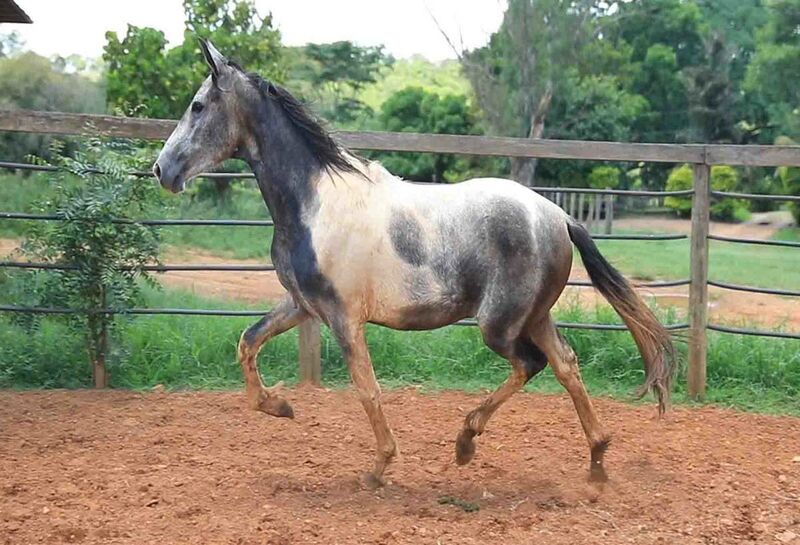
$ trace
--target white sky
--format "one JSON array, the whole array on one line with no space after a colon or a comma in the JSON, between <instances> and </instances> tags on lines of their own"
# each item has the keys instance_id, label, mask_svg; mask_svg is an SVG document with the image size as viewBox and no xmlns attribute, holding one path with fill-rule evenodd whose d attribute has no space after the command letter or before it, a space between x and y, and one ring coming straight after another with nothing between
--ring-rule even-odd
<instances>
[{"instance_id":1,"label":"white sky","mask_svg":"<svg viewBox=\"0 0 800 545\"><path fill-rule=\"evenodd\" d=\"M499 27L505 5L505 0L255 0L261 15L271 12L286 45L300 45L310 42L353 41L360 45L385 45L389 53L400 59L419 53L433 61L454 57L452 50L440 33L431 17L432 12L454 42L470 48L483 45L491 33ZM29 48L45 56L77 54L95 58L101 55L106 30L116 30L122 37L128 23L161 29L174 46L182 40L183 18L181 0L15 0L34 21L33 25L0 24L0 32L19 31Z\"/></svg>"}]
</instances>

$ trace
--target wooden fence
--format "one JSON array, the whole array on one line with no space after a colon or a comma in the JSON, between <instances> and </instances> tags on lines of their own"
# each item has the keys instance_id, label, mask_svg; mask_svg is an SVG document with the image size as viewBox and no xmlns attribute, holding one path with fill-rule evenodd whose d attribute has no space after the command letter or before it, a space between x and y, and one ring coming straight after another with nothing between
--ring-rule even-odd
<instances>
[{"instance_id":1,"label":"wooden fence","mask_svg":"<svg viewBox=\"0 0 800 545\"><path fill-rule=\"evenodd\" d=\"M353 149L561 159L648 162L687 163L693 165L694 187L688 192L675 192L692 195L691 268L689 309L689 355L688 388L691 398L703 397L706 386L707 330L795 338L799 335L752 331L708 324L708 263L709 239L714 237L709 235L709 211L712 198L733 195L710 190L710 166L718 164L749 166L800 166L800 146L746 146L691 144L655 144L554 140L539 140L492 137L403 133L341 132L336 135L341 143ZM18 110L0 111L0 130L50 134L117 137L162 140L168 136L176 125L176 121ZM613 217L613 195L664 197L668 192L609 190L589 190L574 188L541 188L555 202L584 222L599 223L601 206L606 210L602 225L609 232ZM300 329L300 379L318 384L320 378L320 329L317 323L306 323ZM716 281L718 287L799 296L800 292L727 285ZM783 197L736 194L740 198L759 198L800 201L800 197ZM583 195L591 195L589 212L584 212ZM2 212L0 218L23 217L27 215ZM597 329L625 329L621 326L600 325ZM644 236L621 236L613 238L660 238ZM733 242L759 242L740 239L726 239ZM21 310L7 305L0 310ZM781 243L782 246L800 246L795 243ZM676 285L676 282L664 282L657 285ZM222 220L207 224L229 224ZM132 313L147 314L147 309ZM585 324L563 324L574 327Z\"/></svg>"}]
</instances>

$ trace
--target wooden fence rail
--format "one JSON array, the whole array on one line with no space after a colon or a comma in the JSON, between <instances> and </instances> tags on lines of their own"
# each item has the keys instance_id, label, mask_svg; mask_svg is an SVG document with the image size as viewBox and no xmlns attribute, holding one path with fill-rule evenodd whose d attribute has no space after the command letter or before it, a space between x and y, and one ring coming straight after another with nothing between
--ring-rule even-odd
<instances>
[{"instance_id":1,"label":"wooden fence rail","mask_svg":"<svg viewBox=\"0 0 800 545\"><path fill-rule=\"evenodd\" d=\"M403 133L355 132L342 131L335 135L343 145L354 149L556 159L682 163L693 164L694 184L692 216L689 352L688 386L691 397L702 398L706 384L707 330L712 327L707 323L709 213L711 197L709 184L710 166L720 164L748 166L800 166L800 146L753 146L686 144L658 144L529 139L475 136ZM177 121L20 110L0 110L0 131L148 139L153 140L167 139ZM603 224L606 232L610 232L613 219L613 194L589 195L588 208L584 208L585 191L553 188L551 199L567 211L585 217L584 221L600 225L600 207L605 209ZM305 324L300 330L300 379L319 384L321 374L320 361L320 328L317 322Z\"/></svg>"}]
</instances>

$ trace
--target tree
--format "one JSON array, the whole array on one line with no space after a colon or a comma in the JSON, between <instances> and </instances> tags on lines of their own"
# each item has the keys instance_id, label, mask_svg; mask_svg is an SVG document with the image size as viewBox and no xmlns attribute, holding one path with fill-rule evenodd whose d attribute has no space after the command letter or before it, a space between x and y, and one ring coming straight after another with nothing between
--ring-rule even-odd
<instances>
[{"instance_id":1,"label":"tree","mask_svg":"<svg viewBox=\"0 0 800 545\"><path fill-rule=\"evenodd\" d=\"M382 105L379 117L382 129L388 131L451 134L474 134L478 132L475 119L464 95L449 95L441 96L418 87L409 87L394 94ZM439 182L451 181L459 177L469 166L453 155L441 154L413 154L383 153L377 155L388 169L395 174L414 180Z\"/></svg>"},{"instance_id":2,"label":"tree","mask_svg":"<svg viewBox=\"0 0 800 545\"><path fill-rule=\"evenodd\" d=\"M710 208L710 215L713 220L730 221L735 219L748 209L745 201L729 198L724 198L715 201ZM710 179L710 185L713 190L730 192L736 190L739 182L738 172L732 167L725 165L716 165L711 168ZM676 191L689 189L693 188L693 175L692 168L687 164L676 168L670 173L666 187L666 191ZM692 199L688 197L679 197L671 196L665 198L665 206L673 210L680 216L688 216L692 208Z\"/></svg>"},{"instance_id":3,"label":"tree","mask_svg":"<svg viewBox=\"0 0 800 545\"><path fill-rule=\"evenodd\" d=\"M36 306L68 307L77 310L79 314L67 314L62 317L84 334L95 387L108 386L107 360L112 336L119 321L119 315L104 313L104 309L124 310L133 306L141 297L141 279L153 283L144 267L155 262L158 255L158 235L154 229L128 220L146 215L156 190L154 184L145 184L126 173L144 166L135 149L125 142L104 146L97 140L92 140L85 149L78 150L72 158L62 155L63 149L56 149L54 164L60 168L49 178L55 187L50 200L42 206L42 212L55 215L62 221L38 223L23 245L23 251L31 261L65 264L74 267L67 270L35 271L24 284L28 291L28 302Z\"/></svg>"},{"instance_id":4,"label":"tree","mask_svg":"<svg viewBox=\"0 0 800 545\"><path fill-rule=\"evenodd\" d=\"M464 69L471 82L478 102L484 113L489 127L493 133L531 138L543 138L546 123L554 97L563 91L567 73L565 68L576 64L580 53L595 35L594 21L603 3L589 0L509 0L500 29L492 35L488 45L465 53L461 56ZM511 177L525 184L532 185L535 177L536 161L532 159L513 159Z\"/></svg>"},{"instance_id":5,"label":"tree","mask_svg":"<svg viewBox=\"0 0 800 545\"><path fill-rule=\"evenodd\" d=\"M376 81L376 77L383 68L391 66L394 61L392 57L385 54L382 46L368 47L359 47L348 40L324 44L308 44L296 53L291 76L308 84L304 94L310 95L318 105L321 114L331 121L344 124L351 123L360 115L372 113L366 104L359 99L359 93L365 86Z\"/></svg>"},{"instance_id":6,"label":"tree","mask_svg":"<svg viewBox=\"0 0 800 545\"><path fill-rule=\"evenodd\" d=\"M782 135L795 138L800 136L800 89L796 84L797 77L800 73L800 34L797 30L800 26L800 0L773 0L767 3L769 18L767 24L757 33L755 51L747 70L745 84L747 89L765 100L769 118L773 131L765 137L771 142L777 136Z\"/></svg>"},{"instance_id":7,"label":"tree","mask_svg":"<svg viewBox=\"0 0 800 545\"><path fill-rule=\"evenodd\" d=\"M567 81L569 82L558 96L554 97L549 117L548 138L611 141L630 141L634 135L633 128L636 122L648 108L645 98L625 91L615 76L607 75L589 75L581 78L575 69L571 69ZM590 183L588 177L595 163L586 161L573 161L541 160L538 169L541 184L556 183L560 185L580 186Z\"/></svg>"},{"instance_id":8,"label":"tree","mask_svg":"<svg viewBox=\"0 0 800 545\"><path fill-rule=\"evenodd\" d=\"M209 38L232 59L270 79L282 81L285 75L279 31L274 29L271 16L260 17L252 0L183 0L186 22L183 44L168 50L164 33L155 29L129 25L125 36L121 41L115 32L107 32L103 58L107 62L108 102L111 108L148 117L177 118L181 116L199 86L209 73L200 51L198 38Z\"/></svg>"},{"instance_id":9,"label":"tree","mask_svg":"<svg viewBox=\"0 0 800 545\"><path fill-rule=\"evenodd\" d=\"M0 59L0 109L24 109L86 113L104 113L104 91L101 84L81 75L66 73L51 61L32 52L19 53ZM50 145L52 138L46 135L4 132L0 134L0 159L12 161L24 161L29 154L45 158L50 157Z\"/></svg>"},{"instance_id":10,"label":"tree","mask_svg":"<svg viewBox=\"0 0 800 545\"><path fill-rule=\"evenodd\" d=\"M14 31L8 33L0 33L0 59L6 57L11 57L22 51L24 43L18 32Z\"/></svg>"}]
</instances>

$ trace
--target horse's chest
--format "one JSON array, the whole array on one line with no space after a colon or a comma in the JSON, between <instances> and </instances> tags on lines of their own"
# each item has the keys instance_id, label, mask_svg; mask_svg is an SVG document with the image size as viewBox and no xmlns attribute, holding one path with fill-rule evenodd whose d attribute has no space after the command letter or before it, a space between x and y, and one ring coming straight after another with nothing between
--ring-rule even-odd
<instances>
[{"instance_id":1,"label":"horse's chest","mask_svg":"<svg viewBox=\"0 0 800 545\"><path fill-rule=\"evenodd\" d=\"M321 272L315 251L311 242L310 232L305 230L292 237L278 237L273 241L272 252L272 257L278 277L283 286L288 290L299 304L319 315L323 314L325 310L338 303L338 296L330 280Z\"/></svg>"}]
</instances>

